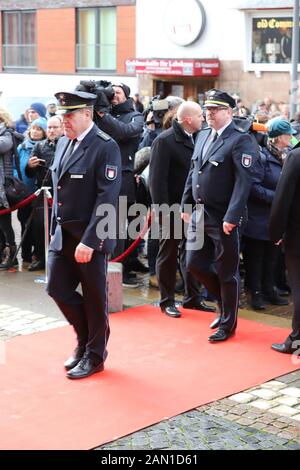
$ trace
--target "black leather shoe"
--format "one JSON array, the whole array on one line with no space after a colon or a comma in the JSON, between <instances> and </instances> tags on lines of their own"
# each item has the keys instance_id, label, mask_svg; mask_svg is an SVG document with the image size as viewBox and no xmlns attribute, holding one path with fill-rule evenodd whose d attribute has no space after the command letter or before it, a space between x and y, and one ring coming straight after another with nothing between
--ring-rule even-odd
<instances>
[{"instance_id":1,"label":"black leather shoe","mask_svg":"<svg viewBox=\"0 0 300 470\"><path fill-rule=\"evenodd\" d=\"M276 288L273 288L273 290L264 294L264 297L267 302L274 305L284 306L289 304L289 301L285 298L283 298L279 296Z\"/></svg>"},{"instance_id":2,"label":"black leather shoe","mask_svg":"<svg viewBox=\"0 0 300 470\"><path fill-rule=\"evenodd\" d=\"M297 355L300 355L300 350L294 349L290 347L289 347L284 343L273 343L271 346L272 349L278 352L284 353L287 354L292 354L296 352L297 352Z\"/></svg>"},{"instance_id":3,"label":"black leather shoe","mask_svg":"<svg viewBox=\"0 0 300 470\"><path fill-rule=\"evenodd\" d=\"M291 290L286 290L278 288L277 289L278 295L281 297L285 297L289 296L291 292L289 291Z\"/></svg>"},{"instance_id":4,"label":"black leather shoe","mask_svg":"<svg viewBox=\"0 0 300 470\"><path fill-rule=\"evenodd\" d=\"M134 271L142 273L146 273L149 272L149 267L145 266L142 262L137 259L138 260L134 260L131 264L130 262L130 271Z\"/></svg>"},{"instance_id":5,"label":"black leather shoe","mask_svg":"<svg viewBox=\"0 0 300 470\"><path fill-rule=\"evenodd\" d=\"M263 301L262 295L260 291L256 291L251 294L251 306L253 309L258 311L265 310L265 305Z\"/></svg>"},{"instance_id":6,"label":"black leather shoe","mask_svg":"<svg viewBox=\"0 0 300 470\"><path fill-rule=\"evenodd\" d=\"M212 329L214 329L218 328L220 324L221 318L220 316L217 316L210 325L209 327Z\"/></svg>"},{"instance_id":7,"label":"black leather shoe","mask_svg":"<svg viewBox=\"0 0 300 470\"><path fill-rule=\"evenodd\" d=\"M177 318L181 317L181 313L180 312L175 305L170 305L172 306L166 306L168 307L161 308L162 312L171 317Z\"/></svg>"},{"instance_id":8,"label":"black leather shoe","mask_svg":"<svg viewBox=\"0 0 300 470\"><path fill-rule=\"evenodd\" d=\"M72 369L79 363L83 356L85 351L85 348L81 348L77 347L74 352L72 356L66 360L64 364L64 368L67 370L71 370Z\"/></svg>"},{"instance_id":9,"label":"black leather shoe","mask_svg":"<svg viewBox=\"0 0 300 470\"><path fill-rule=\"evenodd\" d=\"M45 263L43 261L35 260L37 261L33 261L28 268L28 271L34 271L41 270L45 269Z\"/></svg>"},{"instance_id":10,"label":"black leather shoe","mask_svg":"<svg viewBox=\"0 0 300 470\"><path fill-rule=\"evenodd\" d=\"M203 301L196 301L194 302L188 302L183 304L183 308L188 309L192 309L204 311L209 312L215 312L216 310L216 308L208 305Z\"/></svg>"},{"instance_id":11,"label":"black leather shoe","mask_svg":"<svg viewBox=\"0 0 300 470\"><path fill-rule=\"evenodd\" d=\"M228 332L221 328L219 328L213 335L209 336L208 341L211 342L219 342L227 340L229 338L235 334L235 330L231 331L233 332Z\"/></svg>"},{"instance_id":12,"label":"black leather shoe","mask_svg":"<svg viewBox=\"0 0 300 470\"><path fill-rule=\"evenodd\" d=\"M88 355L84 355L77 365L71 370L69 370L66 375L70 379L79 379L87 377L95 373L100 372L104 370L104 362L97 362Z\"/></svg>"}]
</instances>

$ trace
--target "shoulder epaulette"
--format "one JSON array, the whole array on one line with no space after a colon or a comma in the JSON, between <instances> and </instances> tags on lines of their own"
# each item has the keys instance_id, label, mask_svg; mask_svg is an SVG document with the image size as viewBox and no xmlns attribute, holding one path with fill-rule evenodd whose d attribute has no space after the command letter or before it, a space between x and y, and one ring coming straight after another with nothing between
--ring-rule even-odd
<instances>
[{"instance_id":1,"label":"shoulder epaulette","mask_svg":"<svg viewBox=\"0 0 300 470\"><path fill-rule=\"evenodd\" d=\"M238 132L242 133L246 133L248 132L244 129L242 129L244 128L235 124L235 128Z\"/></svg>"},{"instance_id":2,"label":"shoulder epaulette","mask_svg":"<svg viewBox=\"0 0 300 470\"><path fill-rule=\"evenodd\" d=\"M99 129L98 128L97 134L99 137L106 141L112 140L111 139L111 137L106 133Z\"/></svg>"}]
</instances>

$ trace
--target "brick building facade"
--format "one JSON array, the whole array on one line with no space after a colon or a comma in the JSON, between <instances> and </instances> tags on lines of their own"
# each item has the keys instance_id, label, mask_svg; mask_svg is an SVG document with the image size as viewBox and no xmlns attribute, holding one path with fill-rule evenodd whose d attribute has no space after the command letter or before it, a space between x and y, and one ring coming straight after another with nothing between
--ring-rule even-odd
<instances>
[{"instance_id":1,"label":"brick building facade","mask_svg":"<svg viewBox=\"0 0 300 470\"><path fill-rule=\"evenodd\" d=\"M125 61L128 57L136 55L136 0L48 0L0 0L0 101L2 106L7 107L16 119L27 104L34 101L46 102L59 90L73 90L81 80L106 80L116 83L123 82L130 86L132 93L137 91L137 80L134 74L126 72Z\"/></svg>"},{"instance_id":2,"label":"brick building facade","mask_svg":"<svg viewBox=\"0 0 300 470\"><path fill-rule=\"evenodd\" d=\"M116 68L113 72L117 75L124 75L125 71L124 63L127 56L135 56L136 39L135 34L135 1L127 0L62 0L45 2L44 0L32 0L28 6L28 0L2 0L0 4L0 29L3 22L3 15L8 12L31 10L35 12L36 42L36 63L35 72L40 73L71 74L76 72L76 11L81 8L93 9L99 7L103 8L112 7L116 9L116 29L117 33L116 44ZM0 37L0 70L5 70L2 51L3 37L1 32Z\"/></svg>"}]
</instances>

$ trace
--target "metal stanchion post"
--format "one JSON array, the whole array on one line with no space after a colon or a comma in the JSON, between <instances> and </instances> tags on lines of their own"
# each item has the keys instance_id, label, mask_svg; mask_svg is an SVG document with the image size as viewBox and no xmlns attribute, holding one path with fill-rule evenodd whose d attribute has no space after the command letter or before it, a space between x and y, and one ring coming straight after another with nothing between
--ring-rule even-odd
<instances>
[{"instance_id":1,"label":"metal stanchion post","mask_svg":"<svg viewBox=\"0 0 300 470\"><path fill-rule=\"evenodd\" d=\"M45 277L43 278L38 278L33 282L47 284L48 280L48 258L49 236L49 212L48 199L52 197L50 191L51 187L42 187L41 189L43 192L44 215L44 233L45 255Z\"/></svg>"}]
</instances>

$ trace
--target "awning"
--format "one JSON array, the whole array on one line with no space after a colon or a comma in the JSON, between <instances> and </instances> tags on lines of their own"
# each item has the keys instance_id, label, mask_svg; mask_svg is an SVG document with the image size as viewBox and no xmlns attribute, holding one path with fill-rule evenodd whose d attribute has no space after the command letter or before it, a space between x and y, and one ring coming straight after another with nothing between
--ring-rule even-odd
<instances>
[{"instance_id":1,"label":"awning","mask_svg":"<svg viewBox=\"0 0 300 470\"><path fill-rule=\"evenodd\" d=\"M220 63L218 59L127 59L125 63L126 65L126 72L129 74L147 74L158 75L181 76L192 76L196 77L207 76L213 76L211 77L219 76L220 72Z\"/></svg>"},{"instance_id":2,"label":"awning","mask_svg":"<svg viewBox=\"0 0 300 470\"><path fill-rule=\"evenodd\" d=\"M244 0L235 8L242 10L252 10L273 9L288 9L293 8L294 4L294 0Z\"/></svg>"}]
</instances>

